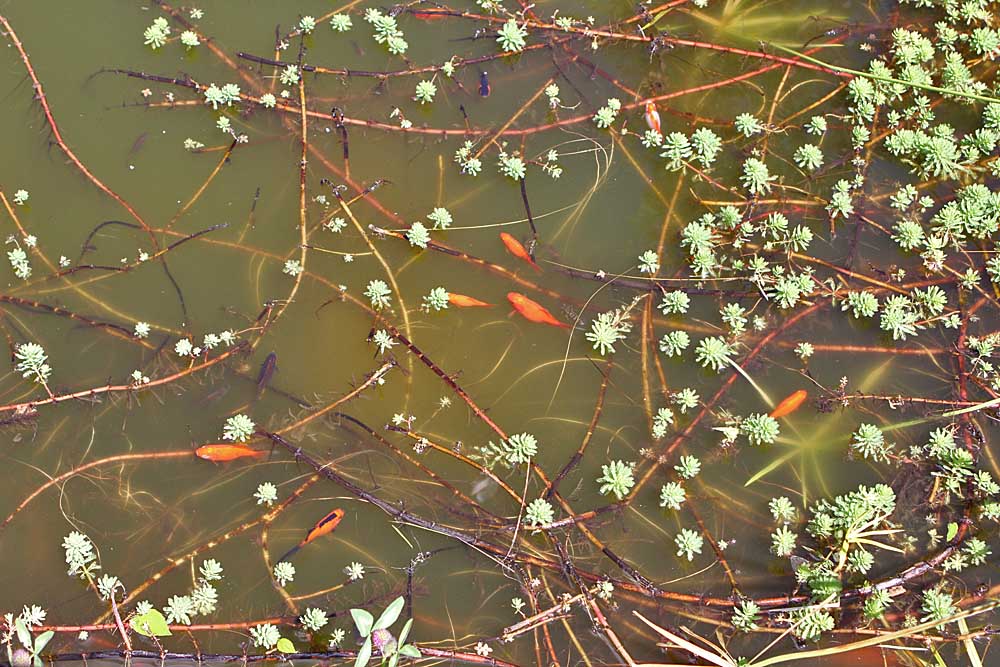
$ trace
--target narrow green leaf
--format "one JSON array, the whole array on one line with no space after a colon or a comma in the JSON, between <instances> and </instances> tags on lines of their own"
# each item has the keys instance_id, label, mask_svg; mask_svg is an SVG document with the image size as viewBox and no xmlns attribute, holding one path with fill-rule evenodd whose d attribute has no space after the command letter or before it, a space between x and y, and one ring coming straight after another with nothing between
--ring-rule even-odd
<instances>
[{"instance_id":1,"label":"narrow green leaf","mask_svg":"<svg viewBox=\"0 0 1000 667\"><path fill-rule=\"evenodd\" d=\"M359 651L354 664L354 667L365 667L370 661L372 653L372 642L370 637L368 637Z\"/></svg>"},{"instance_id":2,"label":"narrow green leaf","mask_svg":"<svg viewBox=\"0 0 1000 667\"><path fill-rule=\"evenodd\" d=\"M350 613L361 636L366 637L370 635L373 628L374 619L370 613L362 609L351 609Z\"/></svg>"},{"instance_id":3,"label":"narrow green leaf","mask_svg":"<svg viewBox=\"0 0 1000 667\"><path fill-rule=\"evenodd\" d=\"M389 604L387 608L382 613L374 625L372 629L387 629L395 623L403 609L405 602L403 597L399 596Z\"/></svg>"},{"instance_id":4,"label":"narrow green leaf","mask_svg":"<svg viewBox=\"0 0 1000 667\"><path fill-rule=\"evenodd\" d=\"M18 617L15 621L15 627L18 638L24 647L30 651L33 645L31 634L22 618Z\"/></svg>"},{"instance_id":5,"label":"narrow green leaf","mask_svg":"<svg viewBox=\"0 0 1000 667\"><path fill-rule=\"evenodd\" d=\"M755 474L745 482L744 487L748 487L782 465L801 451L797 450L792 450L780 456Z\"/></svg>"},{"instance_id":6,"label":"narrow green leaf","mask_svg":"<svg viewBox=\"0 0 1000 667\"><path fill-rule=\"evenodd\" d=\"M407 620L402 629L397 640L397 644L401 646L405 645L405 642L409 633L413 622L412 618Z\"/></svg>"},{"instance_id":7,"label":"narrow green leaf","mask_svg":"<svg viewBox=\"0 0 1000 667\"><path fill-rule=\"evenodd\" d=\"M407 645L403 646L399 649L399 654L412 658L420 658L421 656L419 649L412 644Z\"/></svg>"},{"instance_id":8,"label":"narrow green leaf","mask_svg":"<svg viewBox=\"0 0 1000 667\"><path fill-rule=\"evenodd\" d=\"M35 638L34 643L34 654L40 654L52 638L54 635L54 631L49 630L42 633Z\"/></svg>"}]
</instances>

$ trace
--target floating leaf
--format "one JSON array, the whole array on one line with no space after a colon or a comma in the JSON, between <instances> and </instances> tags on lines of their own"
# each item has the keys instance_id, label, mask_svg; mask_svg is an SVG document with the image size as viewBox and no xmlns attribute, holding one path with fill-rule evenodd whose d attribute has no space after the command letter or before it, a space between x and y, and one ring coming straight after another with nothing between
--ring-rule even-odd
<instances>
[{"instance_id":1,"label":"floating leaf","mask_svg":"<svg viewBox=\"0 0 1000 667\"><path fill-rule=\"evenodd\" d=\"M279 652L286 654L291 654L297 652L291 640L283 637L278 640L276 647Z\"/></svg>"},{"instance_id":2,"label":"floating leaf","mask_svg":"<svg viewBox=\"0 0 1000 667\"><path fill-rule=\"evenodd\" d=\"M154 608L144 614L133 617L130 621L130 625L134 631L141 635L149 637L156 637L169 636L172 634L166 621L162 613L158 610Z\"/></svg>"},{"instance_id":3,"label":"floating leaf","mask_svg":"<svg viewBox=\"0 0 1000 667\"><path fill-rule=\"evenodd\" d=\"M947 532L946 541L949 542L953 540L957 536L958 532L958 524L954 522L950 522L947 527Z\"/></svg>"}]
</instances>

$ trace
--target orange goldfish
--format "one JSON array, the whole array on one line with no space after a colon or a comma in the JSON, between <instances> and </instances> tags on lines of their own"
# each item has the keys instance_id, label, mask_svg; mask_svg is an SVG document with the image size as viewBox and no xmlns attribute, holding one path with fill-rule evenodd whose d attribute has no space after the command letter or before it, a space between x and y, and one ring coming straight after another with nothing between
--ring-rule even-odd
<instances>
[{"instance_id":1,"label":"orange goldfish","mask_svg":"<svg viewBox=\"0 0 1000 667\"><path fill-rule=\"evenodd\" d=\"M501 232L500 238L509 252L514 256L528 263L541 273L541 267L537 265L525 248L524 245L511 235L505 232Z\"/></svg>"},{"instance_id":2,"label":"orange goldfish","mask_svg":"<svg viewBox=\"0 0 1000 667\"><path fill-rule=\"evenodd\" d=\"M319 520L308 532L304 539L280 558L278 562L287 560L304 546L317 538L330 533L337 527L344 516L344 511L340 508L336 508Z\"/></svg>"},{"instance_id":3,"label":"orange goldfish","mask_svg":"<svg viewBox=\"0 0 1000 667\"><path fill-rule=\"evenodd\" d=\"M661 133L661 120L655 104L652 100L646 103L644 116L646 123L650 130Z\"/></svg>"},{"instance_id":4,"label":"orange goldfish","mask_svg":"<svg viewBox=\"0 0 1000 667\"><path fill-rule=\"evenodd\" d=\"M775 409L771 412L770 416L776 419L784 417L790 414L799 408L806 399L808 395L806 391L801 389L792 393L778 404Z\"/></svg>"},{"instance_id":5,"label":"orange goldfish","mask_svg":"<svg viewBox=\"0 0 1000 667\"><path fill-rule=\"evenodd\" d=\"M530 321L565 328L571 328L569 325L558 320L545 308L536 302L519 293L513 292L508 292L507 297L515 310L524 317Z\"/></svg>"},{"instance_id":6,"label":"orange goldfish","mask_svg":"<svg viewBox=\"0 0 1000 667\"><path fill-rule=\"evenodd\" d=\"M469 296L449 292L448 297L449 303L457 307L490 307L494 304L487 303Z\"/></svg>"},{"instance_id":7,"label":"orange goldfish","mask_svg":"<svg viewBox=\"0 0 1000 667\"><path fill-rule=\"evenodd\" d=\"M221 443L211 443L198 447L195 451L195 455L199 458L215 462L225 462L247 457L263 457L267 455L266 451L255 450L245 445Z\"/></svg>"}]
</instances>

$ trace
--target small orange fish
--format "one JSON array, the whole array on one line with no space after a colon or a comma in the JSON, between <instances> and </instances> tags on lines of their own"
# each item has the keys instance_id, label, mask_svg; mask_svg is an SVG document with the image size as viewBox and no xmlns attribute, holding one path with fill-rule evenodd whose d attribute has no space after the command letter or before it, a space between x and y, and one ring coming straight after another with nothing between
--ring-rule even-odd
<instances>
[{"instance_id":1,"label":"small orange fish","mask_svg":"<svg viewBox=\"0 0 1000 667\"><path fill-rule=\"evenodd\" d=\"M319 520L307 534L305 538L298 544L281 557L278 562L287 560L305 545L322 536L330 533L337 527L344 516L344 511L340 508L336 508Z\"/></svg>"},{"instance_id":2,"label":"small orange fish","mask_svg":"<svg viewBox=\"0 0 1000 667\"><path fill-rule=\"evenodd\" d=\"M807 391L801 389L792 393L778 404L775 409L771 412L770 416L776 419L784 417L790 414L799 408L806 399L808 395Z\"/></svg>"},{"instance_id":3,"label":"small orange fish","mask_svg":"<svg viewBox=\"0 0 1000 667\"><path fill-rule=\"evenodd\" d=\"M454 306L463 308L468 307L491 307L493 304L488 303L466 295L451 293L449 291L448 296L449 303Z\"/></svg>"},{"instance_id":4,"label":"small orange fish","mask_svg":"<svg viewBox=\"0 0 1000 667\"><path fill-rule=\"evenodd\" d=\"M211 443L198 447L195 451L195 455L199 458L210 461L217 462L225 462L247 457L264 457L269 453L265 451L255 450L245 445L230 444L224 443Z\"/></svg>"},{"instance_id":5,"label":"small orange fish","mask_svg":"<svg viewBox=\"0 0 1000 667\"><path fill-rule=\"evenodd\" d=\"M500 238L509 252L514 256L528 263L541 273L541 267L537 265L525 248L524 245L511 235L505 232L501 232Z\"/></svg>"},{"instance_id":6,"label":"small orange fish","mask_svg":"<svg viewBox=\"0 0 1000 667\"><path fill-rule=\"evenodd\" d=\"M508 292L507 298L517 312L530 321L565 328L571 328L569 325L558 320L545 308L536 302L521 294L514 292Z\"/></svg>"},{"instance_id":7,"label":"small orange fish","mask_svg":"<svg viewBox=\"0 0 1000 667\"><path fill-rule=\"evenodd\" d=\"M646 103L644 116L646 123L650 130L661 133L661 122L659 113L654 102L650 101Z\"/></svg>"}]
</instances>

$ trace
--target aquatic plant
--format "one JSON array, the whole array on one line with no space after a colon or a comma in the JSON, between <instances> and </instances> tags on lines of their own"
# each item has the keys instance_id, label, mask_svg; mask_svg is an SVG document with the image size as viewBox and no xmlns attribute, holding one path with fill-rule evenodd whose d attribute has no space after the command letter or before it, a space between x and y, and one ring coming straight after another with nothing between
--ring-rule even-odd
<instances>
[{"instance_id":1,"label":"aquatic plant","mask_svg":"<svg viewBox=\"0 0 1000 667\"><path fill-rule=\"evenodd\" d=\"M108 503L122 503L114 529L140 542L157 529L156 557L105 573L95 543L76 531L63 540L68 571L85 585L101 616L87 632L119 632L126 660L144 657L128 636L169 637L171 622L227 643L220 629L198 619L219 607L221 565L200 555L249 536L277 585L246 599L267 612L225 620L267 659L296 651L285 625L308 634L313 659L427 658L515 665L534 660L637 664L654 639L712 665L764 665L831 656L881 643L920 648L943 664L953 646L975 664L995 613L995 590L974 591L980 568L994 564L992 522L1000 520L988 425L1000 386L997 333L1000 104L991 85L1000 39L990 4L913 1L872 7L861 22L852 8L808 7L831 30L804 36L804 16L783 3L685 3L616 13L598 3L586 18L526 4L482 0L455 6L354 7L315 17L285 13L267 54L239 53L197 24L202 10L158 5L135 70L120 62L101 75L129 82L118 94L153 123L128 154L129 173L147 171L160 133L198 183L176 195L177 210L146 217L173 199L170 160L156 152L156 188L105 182L60 126L65 96L50 98L7 17L0 24L60 161L121 212L73 211L92 227L42 234L52 200L48 178L0 199L9 220L8 261L16 283L4 296L4 329L13 354L4 422L12 431L33 421L36 447L16 433L11 445L45 475L2 526L59 488L59 509L75 524L101 531L70 479L83 475ZM474 554L474 564L445 571L458 586L496 576L496 594L456 623L452 645L416 648L389 634L404 605L395 599L380 618L354 616L365 643L356 655L314 597L336 592L350 602L393 598L402 587L415 607L439 590L441 570L416 571L454 546ZM366 566L338 552L321 572L273 558L267 546L323 484L356 501L361 520L329 549L349 547L388 526L399 548L388 562L380 548L365 550ZM192 460L187 432L139 429L154 402L163 414L191 415L191 433L223 426L223 440L243 443L240 461L211 466ZM550 328L484 308L455 311L451 286L495 304L512 291L564 312ZM699 609L690 633L627 623L620 614L641 600L662 615ZM392 66L353 59L368 46L340 38L361 16ZM221 497L234 523L189 533L186 517ZM81 461L50 471L51 444L82 435ZM40 654L8 615L4 629L9 659ZM173 460L156 479L206 479L201 488L149 484L139 470ZM271 347L284 361L276 381L248 361ZM794 414L771 399L804 385L810 399ZM524 262L512 262L495 237L498 229L523 243ZM664 543L679 557L659 564L635 544ZM20 626L41 634L45 611L25 607ZM184 74L152 70L164 54L185 59ZM766 476L782 496L739 491ZM87 651L74 631L58 650ZM420 41L428 36L442 47L427 59ZM711 641L690 641L711 624L719 630ZM789 638L822 643L796 654ZM122 143L109 122L106 151ZM765 567L775 591L755 586ZM47 349L59 364L55 387ZM270 150L265 172L253 159Z\"/></svg>"},{"instance_id":2,"label":"aquatic plant","mask_svg":"<svg viewBox=\"0 0 1000 667\"><path fill-rule=\"evenodd\" d=\"M405 644L414 619L408 619L404 624L397 639L389 632L389 628L396 622L404 607L404 599L400 596L391 602L376 619L364 609L351 609L350 612L358 632L364 640L355 660L355 667L363 667L369 663L374 652L380 655L382 664L388 663L388 667L395 667L401 657L417 658L421 657L420 650L411 644Z\"/></svg>"}]
</instances>

